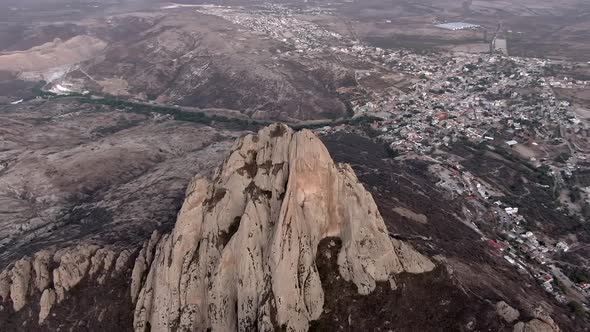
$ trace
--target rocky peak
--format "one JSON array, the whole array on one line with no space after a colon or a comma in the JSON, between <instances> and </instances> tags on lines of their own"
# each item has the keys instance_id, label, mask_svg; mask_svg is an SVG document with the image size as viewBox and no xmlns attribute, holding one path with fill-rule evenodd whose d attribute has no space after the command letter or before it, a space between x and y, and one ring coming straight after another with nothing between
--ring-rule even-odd
<instances>
[{"instance_id":1,"label":"rocky peak","mask_svg":"<svg viewBox=\"0 0 590 332\"><path fill-rule=\"evenodd\" d=\"M132 274L131 299L136 302L134 326L137 331L188 330L272 330L283 328L294 331L304 331L323 313L324 293L316 264L319 243L324 239L338 238L341 248L337 256L339 276L355 285L359 294L371 294L377 282L388 281L391 288L396 288L396 275L402 272L417 273L433 270L434 264L407 244L389 237L383 220L372 197L359 182L350 166L334 163L322 142L308 130L296 132L283 125L272 125L238 140L211 182L202 178L195 178L188 187L187 195L172 233L149 241L139 254Z\"/></svg>"},{"instance_id":2,"label":"rocky peak","mask_svg":"<svg viewBox=\"0 0 590 332\"><path fill-rule=\"evenodd\" d=\"M324 329L343 331L379 326L389 329L395 316L408 319L410 323L398 325L411 330L424 318L436 313L437 308L409 317L432 296L431 287L449 287L450 276L407 243L390 237L382 217L372 196L362 185L349 165L335 163L321 141L308 130L296 132L285 126L276 124L240 138L211 180L197 177L190 182L174 228L170 234L155 233L140 247L75 243L65 248L50 247L11 263L0 274L0 326L7 331L34 330L43 331L92 329L98 331L125 330L146 331L272 331L279 330L300 331ZM531 320L519 321L520 312L502 300L495 307L498 317L514 331L559 331L559 327L541 308L524 316ZM468 297L457 297L457 291L446 292L460 307ZM441 313L439 320L454 317L462 325L463 319Z\"/></svg>"},{"instance_id":3,"label":"rocky peak","mask_svg":"<svg viewBox=\"0 0 590 332\"><path fill-rule=\"evenodd\" d=\"M271 125L254 134L244 136L238 140L211 180L197 177L190 182L174 228L170 234L153 233L141 247L91 244L81 241L64 248L50 247L11 263L0 274L0 326L7 331L35 330L40 331L72 330L123 331L252 331L361 330L367 328L413 330L428 316L435 322L426 330L438 330L440 321L453 320L451 326L474 325L470 316L437 309L472 305L468 296L454 287L452 277L407 243L390 237L373 197L364 188L349 165L335 163L321 141L308 130L296 132L283 125ZM513 331L559 331L559 327L542 308L523 316L528 319L520 321L520 312L503 300L494 306L500 323L491 326L511 327ZM443 287L444 298L436 298L437 287Z\"/></svg>"}]
</instances>

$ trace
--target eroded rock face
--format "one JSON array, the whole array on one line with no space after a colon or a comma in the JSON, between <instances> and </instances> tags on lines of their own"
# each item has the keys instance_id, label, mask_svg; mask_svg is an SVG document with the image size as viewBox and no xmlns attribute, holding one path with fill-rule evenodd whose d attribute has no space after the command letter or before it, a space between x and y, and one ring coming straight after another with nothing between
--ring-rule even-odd
<instances>
[{"instance_id":1,"label":"eroded rock face","mask_svg":"<svg viewBox=\"0 0 590 332\"><path fill-rule=\"evenodd\" d=\"M187 196L172 233L161 237L156 246L153 259L147 255L155 241L149 240L135 262L130 298L137 298L134 326L137 331L200 330L210 329L222 331L255 329L269 331L282 327L295 331L307 331L310 322L318 318L323 311L324 295L315 260L318 243L326 237L339 237L343 242L338 257L339 272L344 279L355 284L360 294L370 294L378 281L389 281L392 288L396 287L395 275L402 272L419 273L432 270L435 264L405 243L390 239L382 218L371 196L358 181L349 165L335 164L321 141L309 131L294 132L281 124L262 129L257 135L247 135L239 140L211 183L201 178L193 179L187 191Z\"/></svg>"},{"instance_id":2,"label":"eroded rock face","mask_svg":"<svg viewBox=\"0 0 590 332\"><path fill-rule=\"evenodd\" d=\"M5 270L0 273L0 304L4 304L0 310L9 310L7 304L12 303L9 315L21 312L25 307L34 308L28 316L34 313L38 314L38 324L42 325L50 314L53 307L69 299L71 291L84 282L91 285L103 285L106 280L113 280L121 276L132 267L132 252L114 247L100 247L88 244L82 244L58 250L43 250L30 257L25 257L8 266Z\"/></svg>"},{"instance_id":3,"label":"eroded rock face","mask_svg":"<svg viewBox=\"0 0 590 332\"><path fill-rule=\"evenodd\" d=\"M55 291L52 289L45 289L42 294L40 301L39 324L42 324L49 314L51 307L55 304L57 297Z\"/></svg>"},{"instance_id":4,"label":"eroded rock face","mask_svg":"<svg viewBox=\"0 0 590 332\"><path fill-rule=\"evenodd\" d=\"M51 274L50 272L52 256L51 252L47 250L43 250L35 254L33 261L33 266L36 278L35 281L35 285L39 291L42 291L48 287L51 281Z\"/></svg>"},{"instance_id":5,"label":"eroded rock face","mask_svg":"<svg viewBox=\"0 0 590 332\"><path fill-rule=\"evenodd\" d=\"M23 308L26 303L28 292L30 286L31 276L31 264L29 258L23 258L15 263L14 267L12 270L12 277L10 289L10 295L13 305L14 310L17 311Z\"/></svg>"}]
</instances>

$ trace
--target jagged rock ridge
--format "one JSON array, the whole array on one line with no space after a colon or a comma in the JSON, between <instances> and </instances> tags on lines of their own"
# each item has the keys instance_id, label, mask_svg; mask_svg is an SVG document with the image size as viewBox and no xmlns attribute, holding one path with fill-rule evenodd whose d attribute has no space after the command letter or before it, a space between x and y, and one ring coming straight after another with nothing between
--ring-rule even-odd
<instances>
[{"instance_id":1,"label":"jagged rock ridge","mask_svg":"<svg viewBox=\"0 0 590 332\"><path fill-rule=\"evenodd\" d=\"M307 331L310 322L321 316L324 300L324 294L315 261L319 241L328 237L339 237L343 243L337 259L340 275L355 284L360 294L369 294L375 287L376 281L389 281L392 288L396 287L395 275L402 272L418 273L433 270L432 262L405 243L389 238L385 225L371 196L358 181L349 165L335 164L321 141L309 131L294 132L286 126L274 125L263 129L256 135L247 135L239 140L211 183L201 178L194 179L187 190L187 196L172 233L161 238L156 247L152 263L141 253L133 273L132 299L137 297L134 324L136 331L189 330L274 330L280 327L295 331ZM149 271L143 281L139 280L149 266ZM138 294L138 284L143 284Z\"/></svg>"},{"instance_id":2,"label":"jagged rock ridge","mask_svg":"<svg viewBox=\"0 0 590 332\"><path fill-rule=\"evenodd\" d=\"M408 275L434 270L434 263L405 243L389 237L383 220L372 197L358 181L350 166L334 163L323 144L309 131L294 132L283 125L274 125L239 139L211 181L195 177L187 187L186 198L171 234L154 232L141 248L133 249L84 243L61 249L47 249L13 263L0 273L0 326L7 331L34 330L45 331L85 329L90 326L93 330L180 331L282 330L303 331L336 322L336 327L346 320L349 328L364 325L359 321L351 321L351 306L360 306L349 295L379 303L379 310L396 316L415 309L397 306L397 301L382 305L383 296L407 296L408 278L420 278L444 273L444 266L418 277ZM513 331L560 331L553 319L540 308L525 318L529 321L518 321L520 312L502 300L495 307L499 319L503 319ZM334 293L334 285L347 288L344 302L340 303L347 316L326 318L340 296ZM375 317L359 317L370 322L383 318L376 313Z\"/></svg>"},{"instance_id":3,"label":"jagged rock ridge","mask_svg":"<svg viewBox=\"0 0 590 332\"><path fill-rule=\"evenodd\" d=\"M29 330L31 326L42 325L49 316L53 307L67 301L71 296L70 292L84 284L89 284L93 288L101 287L114 288L113 281L118 278L127 279L127 272L133 263L133 254L131 250L114 247L101 247L90 244L81 244L60 250L48 249L40 251L31 257L24 257L10 265L0 273L0 313L9 316L24 312L24 316L30 319L35 313L38 317L36 324L28 321L21 325L20 329ZM99 308L96 313L101 321L105 318L106 312ZM14 328L13 324L3 326L8 332ZM6 323L4 317L0 315L0 326Z\"/></svg>"}]
</instances>

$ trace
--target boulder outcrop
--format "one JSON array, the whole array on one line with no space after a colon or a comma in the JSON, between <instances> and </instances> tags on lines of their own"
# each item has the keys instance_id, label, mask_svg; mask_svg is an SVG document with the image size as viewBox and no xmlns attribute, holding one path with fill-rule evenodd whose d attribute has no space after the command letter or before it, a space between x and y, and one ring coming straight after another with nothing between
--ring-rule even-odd
<instances>
[{"instance_id":1,"label":"boulder outcrop","mask_svg":"<svg viewBox=\"0 0 590 332\"><path fill-rule=\"evenodd\" d=\"M508 304L504 301L500 301L496 303L496 313L501 317L508 323L512 323L518 319L520 315L519 311Z\"/></svg>"},{"instance_id":2,"label":"boulder outcrop","mask_svg":"<svg viewBox=\"0 0 590 332\"><path fill-rule=\"evenodd\" d=\"M534 310L533 315L534 318L526 322L519 322L513 327L513 332L559 332L560 329L551 317L540 307Z\"/></svg>"},{"instance_id":3,"label":"boulder outcrop","mask_svg":"<svg viewBox=\"0 0 590 332\"><path fill-rule=\"evenodd\" d=\"M124 272L131 267L131 251L108 247L102 248L88 244L81 244L76 246L58 250L43 250L30 257L25 257L8 266L5 270L0 273L0 303L3 304L2 310L9 310L9 306L13 313L17 313L34 301L38 303L38 321L41 325L49 315L54 305L58 304L68 299L68 293L84 282L99 285L104 284L106 280L124 276ZM33 307L37 307L36 303Z\"/></svg>"},{"instance_id":4,"label":"boulder outcrop","mask_svg":"<svg viewBox=\"0 0 590 332\"><path fill-rule=\"evenodd\" d=\"M390 238L373 198L362 186L349 166L334 163L322 142L307 129L296 133L284 125L272 125L240 139L211 182L196 177L189 186L186 198L172 233L161 237L156 246L152 261L145 253L139 255L134 268L131 295L133 301L137 297L134 321L135 331L206 330L257 330L269 331L284 327L293 331L306 331L311 321L319 318L323 310L324 294L315 260L319 241L328 237L339 237L343 242L338 257L339 274L346 280L354 283L359 294L370 294L378 281L389 281L392 288L396 288L396 275L402 272L417 273L433 270L434 264L407 244ZM141 249L147 253L153 244L151 240Z\"/></svg>"}]
</instances>

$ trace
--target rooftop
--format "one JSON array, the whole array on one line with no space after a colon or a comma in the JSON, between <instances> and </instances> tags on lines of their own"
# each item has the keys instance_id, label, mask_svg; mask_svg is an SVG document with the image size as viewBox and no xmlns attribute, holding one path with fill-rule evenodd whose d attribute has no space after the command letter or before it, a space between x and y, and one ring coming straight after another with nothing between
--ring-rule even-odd
<instances>
[{"instance_id":1,"label":"rooftop","mask_svg":"<svg viewBox=\"0 0 590 332\"><path fill-rule=\"evenodd\" d=\"M438 27L451 30L459 30L473 28L479 27L479 25L463 22L448 22L450 23L446 23L435 25Z\"/></svg>"}]
</instances>

